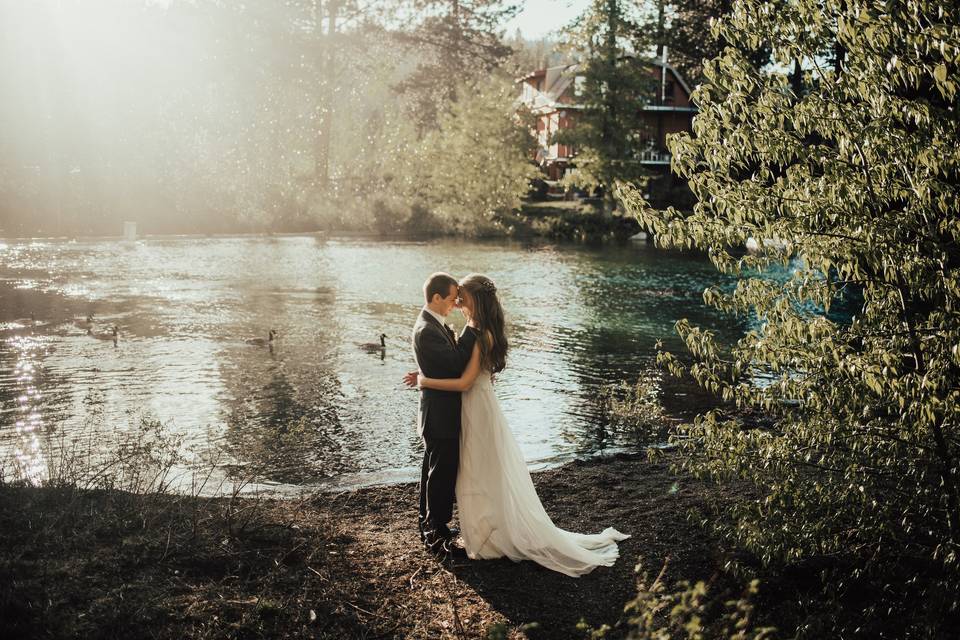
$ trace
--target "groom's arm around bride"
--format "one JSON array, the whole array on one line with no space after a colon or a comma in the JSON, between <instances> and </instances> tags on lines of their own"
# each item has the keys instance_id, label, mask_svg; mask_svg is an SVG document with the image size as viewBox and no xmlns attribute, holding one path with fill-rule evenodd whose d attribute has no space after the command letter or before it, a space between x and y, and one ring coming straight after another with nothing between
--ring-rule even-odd
<instances>
[{"instance_id":1,"label":"groom's arm around bride","mask_svg":"<svg viewBox=\"0 0 960 640\"><path fill-rule=\"evenodd\" d=\"M436 327L436 323L421 323L418 319L419 330L415 332L413 339L414 351L419 371L426 377L441 379L459 379L469 363L473 350L476 333L467 330L457 339L451 330L444 326L443 333ZM444 397L453 394L459 395L459 392L441 391L433 389L421 388L422 396ZM411 372L408 383L413 385L417 383L416 372Z\"/></svg>"},{"instance_id":2,"label":"groom's arm around bride","mask_svg":"<svg viewBox=\"0 0 960 640\"><path fill-rule=\"evenodd\" d=\"M420 313L413 331L413 348L418 370L426 377L441 379L455 379L461 376L471 357L476 336L472 331L467 330L457 340L452 330L430 313L432 305L428 305ZM419 430L421 436L448 437L459 437L460 421L460 392L420 388L420 411ZM416 372L411 372L404 381L411 385L416 385ZM456 297L454 293L448 307L453 308ZM442 311L436 315L447 315Z\"/></svg>"}]
</instances>

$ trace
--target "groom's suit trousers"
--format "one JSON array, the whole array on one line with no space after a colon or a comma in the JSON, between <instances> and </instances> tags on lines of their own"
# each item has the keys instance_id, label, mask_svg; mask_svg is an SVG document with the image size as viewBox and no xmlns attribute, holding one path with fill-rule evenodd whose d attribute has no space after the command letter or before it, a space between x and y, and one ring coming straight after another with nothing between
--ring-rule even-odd
<instances>
[{"instance_id":1,"label":"groom's suit trousers","mask_svg":"<svg viewBox=\"0 0 960 640\"><path fill-rule=\"evenodd\" d=\"M452 518L452 514L457 472L459 464L459 438L424 438L425 454L423 460L421 477L419 517L421 529L425 532L438 532L446 535L447 524Z\"/></svg>"},{"instance_id":2,"label":"groom's suit trousers","mask_svg":"<svg viewBox=\"0 0 960 640\"><path fill-rule=\"evenodd\" d=\"M433 532L442 537L448 535L447 523L451 520L459 458L459 441L461 425L461 393L421 388L419 405L418 430L423 439L425 447L420 487L419 524L422 532ZM456 340L451 331L423 310L418 318L412 337L414 352L418 367L427 377L448 379L460 377L471 356L476 337L472 330L465 330L460 340Z\"/></svg>"}]
</instances>

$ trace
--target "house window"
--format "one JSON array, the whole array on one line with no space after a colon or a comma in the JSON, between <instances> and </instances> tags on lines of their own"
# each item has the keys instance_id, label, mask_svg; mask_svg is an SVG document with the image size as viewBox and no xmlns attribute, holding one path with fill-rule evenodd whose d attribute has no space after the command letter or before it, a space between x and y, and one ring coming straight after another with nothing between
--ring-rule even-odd
<instances>
[{"instance_id":1,"label":"house window","mask_svg":"<svg viewBox=\"0 0 960 640\"><path fill-rule=\"evenodd\" d=\"M663 101L668 104L674 102L675 81L671 80L667 80L664 87L664 92Z\"/></svg>"},{"instance_id":2,"label":"house window","mask_svg":"<svg viewBox=\"0 0 960 640\"><path fill-rule=\"evenodd\" d=\"M586 80L584 76L580 75L575 76L573 86L574 84L574 97L578 98L582 96L584 91L585 85Z\"/></svg>"}]
</instances>

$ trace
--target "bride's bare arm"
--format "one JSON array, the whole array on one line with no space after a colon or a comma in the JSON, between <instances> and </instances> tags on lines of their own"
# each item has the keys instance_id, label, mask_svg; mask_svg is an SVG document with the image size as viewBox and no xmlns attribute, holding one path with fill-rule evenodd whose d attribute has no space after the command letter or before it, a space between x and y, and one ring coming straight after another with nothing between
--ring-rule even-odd
<instances>
[{"instance_id":1,"label":"bride's bare arm","mask_svg":"<svg viewBox=\"0 0 960 640\"><path fill-rule=\"evenodd\" d=\"M470 360L460 378L446 379L425 378L422 374L418 377L418 382L421 387L439 390L452 391L465 391L472 387L480 372L480 353L478 344L474 344Z\"/></svg>"}]
</instances>

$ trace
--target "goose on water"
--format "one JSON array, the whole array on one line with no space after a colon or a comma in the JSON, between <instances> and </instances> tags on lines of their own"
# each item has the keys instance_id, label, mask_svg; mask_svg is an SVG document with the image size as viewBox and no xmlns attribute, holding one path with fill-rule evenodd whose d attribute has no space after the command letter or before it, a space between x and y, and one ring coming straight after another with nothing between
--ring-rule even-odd
<instances>
[{"instance_id":1,"label":"goose on water","mask_svg":"<svg viewBox=\"0 0 960 640\"><path fill-rule=\"evenodd\" d=\"M94 318L92 313L88 314L84 320L75 319L74 324L79 328L88 330L88 332L93 328Z\"/></svg>"},{"instance_id":2,"label":"goose on water","mask_svg":"<svg viewBox=\"0 0 960 640\"><path fill-rule=\"evenodd\" d=\"M95 333L92 328L87 328L87 335L100 340L108 340L113 341L115 345L118 341L119 329L117 325L113 325L109 332Z\"/></svg>"},{"instance_id":3,"label":"goose on water","mask_svg":"<svg viewBox=\"0 0 960 640\"><path fill-rule=\"evenodd\" d=\"M246 339L245 342L248 344L256 346L272 346L276 337L277 333L274 329L270 329L268 333L268 337L266 339L261 337L251 338Z\"/></svg>"},{"instance_id":4,"label":"goose on water","mask_svg":"<svg viewBox=\"0 0 960 640\"><path fill-rule=\"evenodd\" d=\"M22 326L33 326L36 322L35 313L31 312L29 318L20 318L13 321L15 323Z\"/></svg>"},{"instance_id":5,"label":"goose on water","mask_svg":"<svg viewBox=\"0 0 960 640\"><path fill-rule=\"evenodd\" d=\"M364 343L360 344L360 348L368 352L378 352L384 350L386 346L385 344L386 334L381 333L379 337L379 343Z\"/></svg>"}]
</instances>

